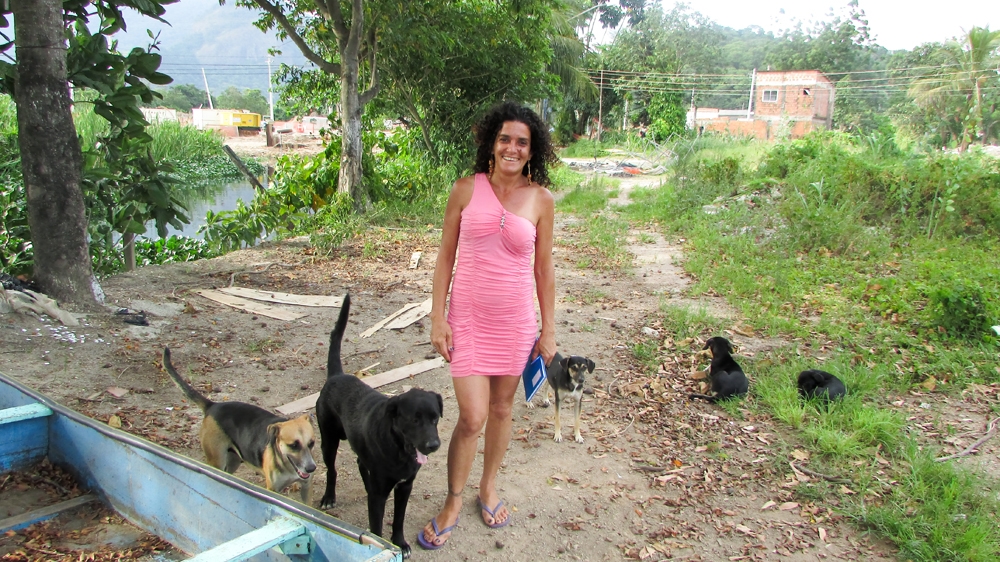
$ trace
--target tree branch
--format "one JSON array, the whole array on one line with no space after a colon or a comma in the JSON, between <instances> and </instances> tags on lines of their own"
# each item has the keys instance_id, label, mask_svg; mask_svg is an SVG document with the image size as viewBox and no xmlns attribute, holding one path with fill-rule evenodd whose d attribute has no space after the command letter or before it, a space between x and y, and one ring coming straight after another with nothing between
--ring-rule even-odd
<instances>
[{"instance_id":1,"label":"tree branch","mask_svg":"<svg viewBox=\"0 0 1000 562\"><path fill-rule=\"evenodd\" d=\"M380 89L380 81L376 66L377 44L377 38L374 24L368 31L368 37L367 41L368 47L368 55L371 77L368 89L359 95L359 103L363 106L372 100L378 93Z\"/></svg>"},{"instance_id":2,"label":"tree branch","mask_svg":"<svg viewBox=\"0 0 1000 562\"><path fill-rule=\"evenodd\" d=\"M342 61L344 58L344 54L348 46L348 41L349 31L345 23L339 0L334 0L328 4L330 20L333 24L333 28L338 40L338 44Z\"/></svg>"},{"instance_id":3,"label":"tree branch","mask_svg":"<svg viewBox=\"0 0 1000 562\"><path fill-rule=\"evenodd\" d=\"M957 458L971 454L980 446L995 435L997 428L997 423L1000 422L1000 418L995 418L989 422L987 433L964 450L958 453L942 457L936 458L935 462L941 462L952 459Z\"/></svg>"},{"instance_id":4,"label":"tree branch","mask_svg":"<svg viewBox=\"0 0 1000 562\"><path fill-rule=\"evenodd\" d=\"M329 62L311 49L298 33L295 28L287 18L282 10L268 0L253 0L259 7L269 14L273 16L278 23L293 42L300 50L307 59L325 72L331 74L339 75L341 71L340 64ZM334 5L338 4L334 1Z\"/></svg>"}]
</instances>

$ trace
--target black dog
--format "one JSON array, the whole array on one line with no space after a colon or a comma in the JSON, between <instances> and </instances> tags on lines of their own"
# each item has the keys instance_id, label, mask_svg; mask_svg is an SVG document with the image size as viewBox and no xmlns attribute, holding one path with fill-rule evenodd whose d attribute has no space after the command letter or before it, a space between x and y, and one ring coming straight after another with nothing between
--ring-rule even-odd
<instances>
[{"instance_id":1,"label":"black dog","mask_svg":"<svg viewBox=\"0 0 1000 562\"><path fill-rule=\"evenodd\" d=\"M805 399L818 398L824 401L836 400L843 398L846 394L846 388L843 382L838 378L830 373L820 370L803 370L799 375L797 383L800 396Z\"/></svg>"},{"instance_id":2,"label":"black dog","mask_svg":"<svg viewBox=\"0 0 1000 562\"><path fill-rule=\"evenodd\" d=\"M709 373L710 384L714 395L690 394L690 398L701 398L713 403L735 396L744 396L748 391L748 379L740 366L732 357L733 348L730 342L724 337L711 337L706 343L703 349L711 350L712 358Z\"/></svg>"},{"instance_id":3,"label":"black dog","mask_svg":"<svg viewBox=\"0 0 1000 562\"><path fill-rule=\"evenodd\" d=\"M564 357L557 352L550 364L546 366L547 386L544 402L545 407L550 406L549 394L550 390L554 394L555 404L555 430L554 441L562 442L560 415L561 406L563 401L568 398L573 398L575 402L575 411L574 438L577 443L583 443L584 441L580 432L580 422L585 374L594 372L595 364L592 360L579 356ZM533 407L530 401L528 407Z\"/></svg>"},{"instance_id":4,"label":"black dog","mask_svg":"<svg viewBox=\"0 0 1000 562\"><path fill-rule=\"evenodd\" d=\"M320 504L321 509L327 509L335 505L337 472L335 464L340 442L346 439L357 456L357 464L367 492L370 530L381 537L386 500L394 488L394 512L391 541L402 549L404 558L410 557L411 549L404 537L404 520L408 501L417 472L427 460L427 455L441 447L436 426L443 412L443 400L439 394L414 388L398 396L388 398L355 377L344 373L341 358L341 346L349 314L350 298L348 294L344 300L337 323L331 335L326 382L317 401L317 419L320 430L323 456L328 470L327 487Z\"/></svg>"}]
</instances>

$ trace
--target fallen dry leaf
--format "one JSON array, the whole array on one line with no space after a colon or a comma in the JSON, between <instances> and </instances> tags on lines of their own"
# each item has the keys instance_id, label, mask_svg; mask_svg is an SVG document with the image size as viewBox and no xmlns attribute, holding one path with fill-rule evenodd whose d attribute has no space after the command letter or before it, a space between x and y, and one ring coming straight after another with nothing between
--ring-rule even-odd
<instances>
[{"instance_id":1,"label":"fallen dry leaf","mask_svg":"<svg viewBox=\"0 0 1000 562\"><path fill-rule=\"evenodd\" d=\"M821 541L825 543L827 542L827 532L824 528L820 527L817 530L818 535Z\"/></svg>"},{"instance_id":2,"label":"fallen dry leaf","mask_svg":"<svg viewBox=\"0 0 1000 562\"><path fill-rule=\"evenodd\" d=\"M810 454L806 450L796 449L792 451L791 455L795 460L804 461L810 459Z\"/></svg>"},{"instance_id":3,"label":"fallen dry leaf","mask_svg":"<svg viewBox=\"0 0 1000 562\"><path fill-rule=\"evenodd\" d=\"M789 511L798 508L800 504L796 502L784 502L779 506L779 510L784 511Z\"/></svg>"},{"instance_id":4,"label":"fallen dry leaf","mask_svg":"<svg viewBox=\"0 0 1000 562\"><path fill-rule=\"evenodd\" d=\"M107 424L111 427L120 429L122 427L122 423L120 417L116 415L111 415L108 420Z\"/></svg>"},{"instance_id":5,"label":"fallen dry leaf","mask_svg":"<svg viewBox=\"0 0 1000 562\"><path fill-rule=\"evenodd\" d=\"M116 398L121 398L127 394L128 394L129 390L124 388L118 387L108 387L106 390L109 394Z\"/></svg>"},{"instance_id":6,"label":"fallen dry leaf","mask_svg":"<svg viewBox=\"0 0 1000 562\"><path fill-rule=\"evenodd\" d=\"M843 485L840 488L840 492L843 494L848 495L852 495L857 493Z\"/></svg>"},{"instance_id":7,"label":"fallen dry leaf","mask_svg":"<svg viewBox=\"0 0 1000 562\"><path fill-rule=\"evenodd\" d=\"M774 501L767 501L759 510L763 511L775 506L778 504Z\"/></svg>"}]
</instances>

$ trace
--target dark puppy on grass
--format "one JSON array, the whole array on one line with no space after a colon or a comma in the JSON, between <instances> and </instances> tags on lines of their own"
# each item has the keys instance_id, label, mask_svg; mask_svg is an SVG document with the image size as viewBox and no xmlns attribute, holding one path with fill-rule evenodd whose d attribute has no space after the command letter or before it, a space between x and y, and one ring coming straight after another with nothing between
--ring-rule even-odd
<instances>
[{"instance_id":1,"label":"dark puppy on grass","mask_svg":"<svg viewBox=\"0 0 1000 562\"><path fill-rule=\"evenodd\" d=\"M710 350L712 358L708 375L713 395L691 393L689 397L703 399L713 403L736 396L744 396L748 391L748 379L739 364L732 358L733 346L725 337L712 337L705 344L704 349Z\"/></svg>"},{"instance_id":2,"label":"dark puppy on grass","mask_svg":"<svg viewBox=\"0 0 1000 562\"><path fill-rule=\"evenodd\" d=\"M357 464L366 490L370 530L381 537L386 503L390 492L394 492L394 512L391 541L402 550L404 558L410 558L411 548L404 537L404 521L408 502L418 470L440 446L437 425L443 411L443 399L438 393L414 389L390 398L370 387L355 376L343 373L341 347L349 315L350 296L346 295L335 327L331 334L326 381L317 402L317 418L321 436L321 448L328 473L326 490L320 504L321 509L327 509L335 505L337 474L335 464L340 442L346 439L357 456Z\"/></svg>"},{"instance_id":3,"label":"dark puppy on grass","mask_svg":"<svg viewBox=\"0 0 1000 562\"><path fill-rule=\"evenodd\" d=\"M820 370L811 369L803 371L799 374L797 383L800 396L805 399L819 398L823 401L830 401L843 398L846 394L846 388L843 382L833 374Z\"/></svg>"}]
</instances>

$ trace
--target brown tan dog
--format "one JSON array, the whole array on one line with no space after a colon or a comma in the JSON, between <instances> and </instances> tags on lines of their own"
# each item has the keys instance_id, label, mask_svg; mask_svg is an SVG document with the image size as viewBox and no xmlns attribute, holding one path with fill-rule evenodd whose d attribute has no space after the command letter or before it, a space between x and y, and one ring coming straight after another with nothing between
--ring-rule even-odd
<instances>
[{"instance_id":1,"label":"brown tan dog","mask_svg":"<svg viewBox=\"0 0 1000 562\"><path fill-rule=\"evenodd\" d=\"M315 443L314 430L308 414L292 419L281 417L259 407L241 402L213 402L198 392L178 374L171 363L169 347L163 351L163 367L188 398L199 406L205 415L200 432L201 444L209 465L233 474L242 463L246 462L263 475L266 488L279 493L295 482L300 482L301 502L308 504L310 477L316 467L311 451Z\"/></svg>"}]
</instances>

